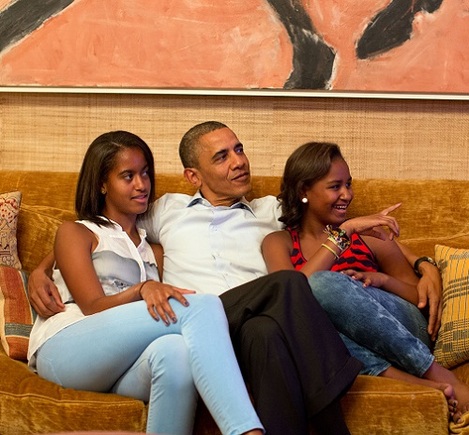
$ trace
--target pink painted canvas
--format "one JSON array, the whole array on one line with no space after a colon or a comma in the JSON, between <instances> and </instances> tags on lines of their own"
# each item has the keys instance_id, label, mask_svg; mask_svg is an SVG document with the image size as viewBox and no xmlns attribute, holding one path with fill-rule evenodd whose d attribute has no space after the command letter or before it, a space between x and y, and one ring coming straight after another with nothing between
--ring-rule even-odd
<instances>
[{"instance_id":1,"label":"pink painted canvas","mask_svg":"<svg viewBox=\"0 0 469 435\"><path fill-rule=\"evenodd\" d=\"M446 93L469 94L469 0L157 0L43 0L36 2L25 0L0 0L0 86L107 87L111 88L290 89L379 92Z\"/></svg>"}]
</instances>

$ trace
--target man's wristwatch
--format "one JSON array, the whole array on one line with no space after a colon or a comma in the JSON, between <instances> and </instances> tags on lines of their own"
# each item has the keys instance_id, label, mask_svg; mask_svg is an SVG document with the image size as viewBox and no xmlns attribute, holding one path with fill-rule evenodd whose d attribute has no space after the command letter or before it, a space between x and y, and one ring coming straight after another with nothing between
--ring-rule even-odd
<instances>
[{"instance_id":1,"label":"man's wristwatch","mask_svg":"<svg viewBox=\"0 0 469 435\"><path fill-rule=\"evenodd\" d=\"M419 267L422 262L427 262L431 264L436 267L437 267L437 265L434 259L430 257L426 256L421 256L423 257L419 257L415 262L413 267L414 269L414 271L420 278L422 275L419 270Z\"/></svg>"}]
</instances>

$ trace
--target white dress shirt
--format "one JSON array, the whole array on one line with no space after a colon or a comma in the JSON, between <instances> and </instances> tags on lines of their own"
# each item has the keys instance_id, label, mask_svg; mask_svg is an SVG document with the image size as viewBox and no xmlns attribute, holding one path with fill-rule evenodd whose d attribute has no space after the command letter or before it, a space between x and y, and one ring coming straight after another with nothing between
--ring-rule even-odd
<instances>
[{"instance_id":1,"label":"white dress shirt","mask_svg":"<svg viewBox=\"0 0 469 435\"><path fill-rule=\"evenodd\" d=\"M182 194L166 194L159 199L141 221L140 225L147 231L148 240L162 244L164 251L164 266L163 281L181 288L195 290L202 293L212 293L218 295L231 288L265 275L267 271L260 248L263 238L269 233L281 228L281 224L278 220L281 211L278 202L274 196L268 196L250 201L243 199L230 207L224 206L213 206L198 193L193 196Z\"/></svg>"}]
</instances>

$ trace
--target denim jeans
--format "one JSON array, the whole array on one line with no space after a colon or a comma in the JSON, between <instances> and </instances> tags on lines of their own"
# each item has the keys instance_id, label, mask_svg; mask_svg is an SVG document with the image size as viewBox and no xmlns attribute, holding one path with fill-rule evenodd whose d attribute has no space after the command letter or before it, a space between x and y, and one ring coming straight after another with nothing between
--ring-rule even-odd
<instances>
[{"instance_id":1,"label":"denim jeans","mask_svg":"<svg viewBox=\"0 0 469 435\"><path fill-rule=\"evenodd\" d=\"M362 283L351 278L344 274L328 271L321 271L309 276L309 282L315 297L328 314L334 325L341 335L350 353L364 364L363 374L378 375L392 365L420 378L428 370L434 359L430 349L430 339L427 332L427 324L426 320L417 307L394 294L372 287L363 287Z\"/></svg>"},{"instance_id":2,"label":"denim jeans","mask_svg":"<svg viewBox=\"0 0 469 435\"><path fill-rule=\"evenodd\" d=\"M191 434L195 407L194 384L223 434L239 434L262 426L253 408L231 344L226 317L220 300L216 295L201 295L185 295L190 304L187 308L171 298L170 303L178 319L176 323L166 326L160 321L155 321L148 313L146 303L142 301L121 305L87 317L61 331L44 343L37 353L37 368L39 375L66 387L94 391L128 393L134 397L150 401L147 433ZM178 383L173 392L174 382Z\"/></svg>"}]
</instances>

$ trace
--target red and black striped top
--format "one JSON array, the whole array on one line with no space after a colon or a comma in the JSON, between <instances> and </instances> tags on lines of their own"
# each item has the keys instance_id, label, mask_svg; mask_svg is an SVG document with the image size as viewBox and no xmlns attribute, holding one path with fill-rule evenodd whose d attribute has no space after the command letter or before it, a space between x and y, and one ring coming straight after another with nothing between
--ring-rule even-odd
<instances>
[{"instance_id":1,"label":"red and black striped top","mask_svg":"<svg viewBox=\"0 0 469 435\"><path fill-rule=\"evenodd\" d=\"M351 235L351 244L340 256L334 263L331 268L332 271L340 271L350 269L359 271L374 272L378 272L378 265L373 253L357 232ZM300 270L307 261L302 254L300 244L298 231L293 229L287 228L292 238L293 248L290 257L295 270Z\"/></svg>"}]
</instances>

